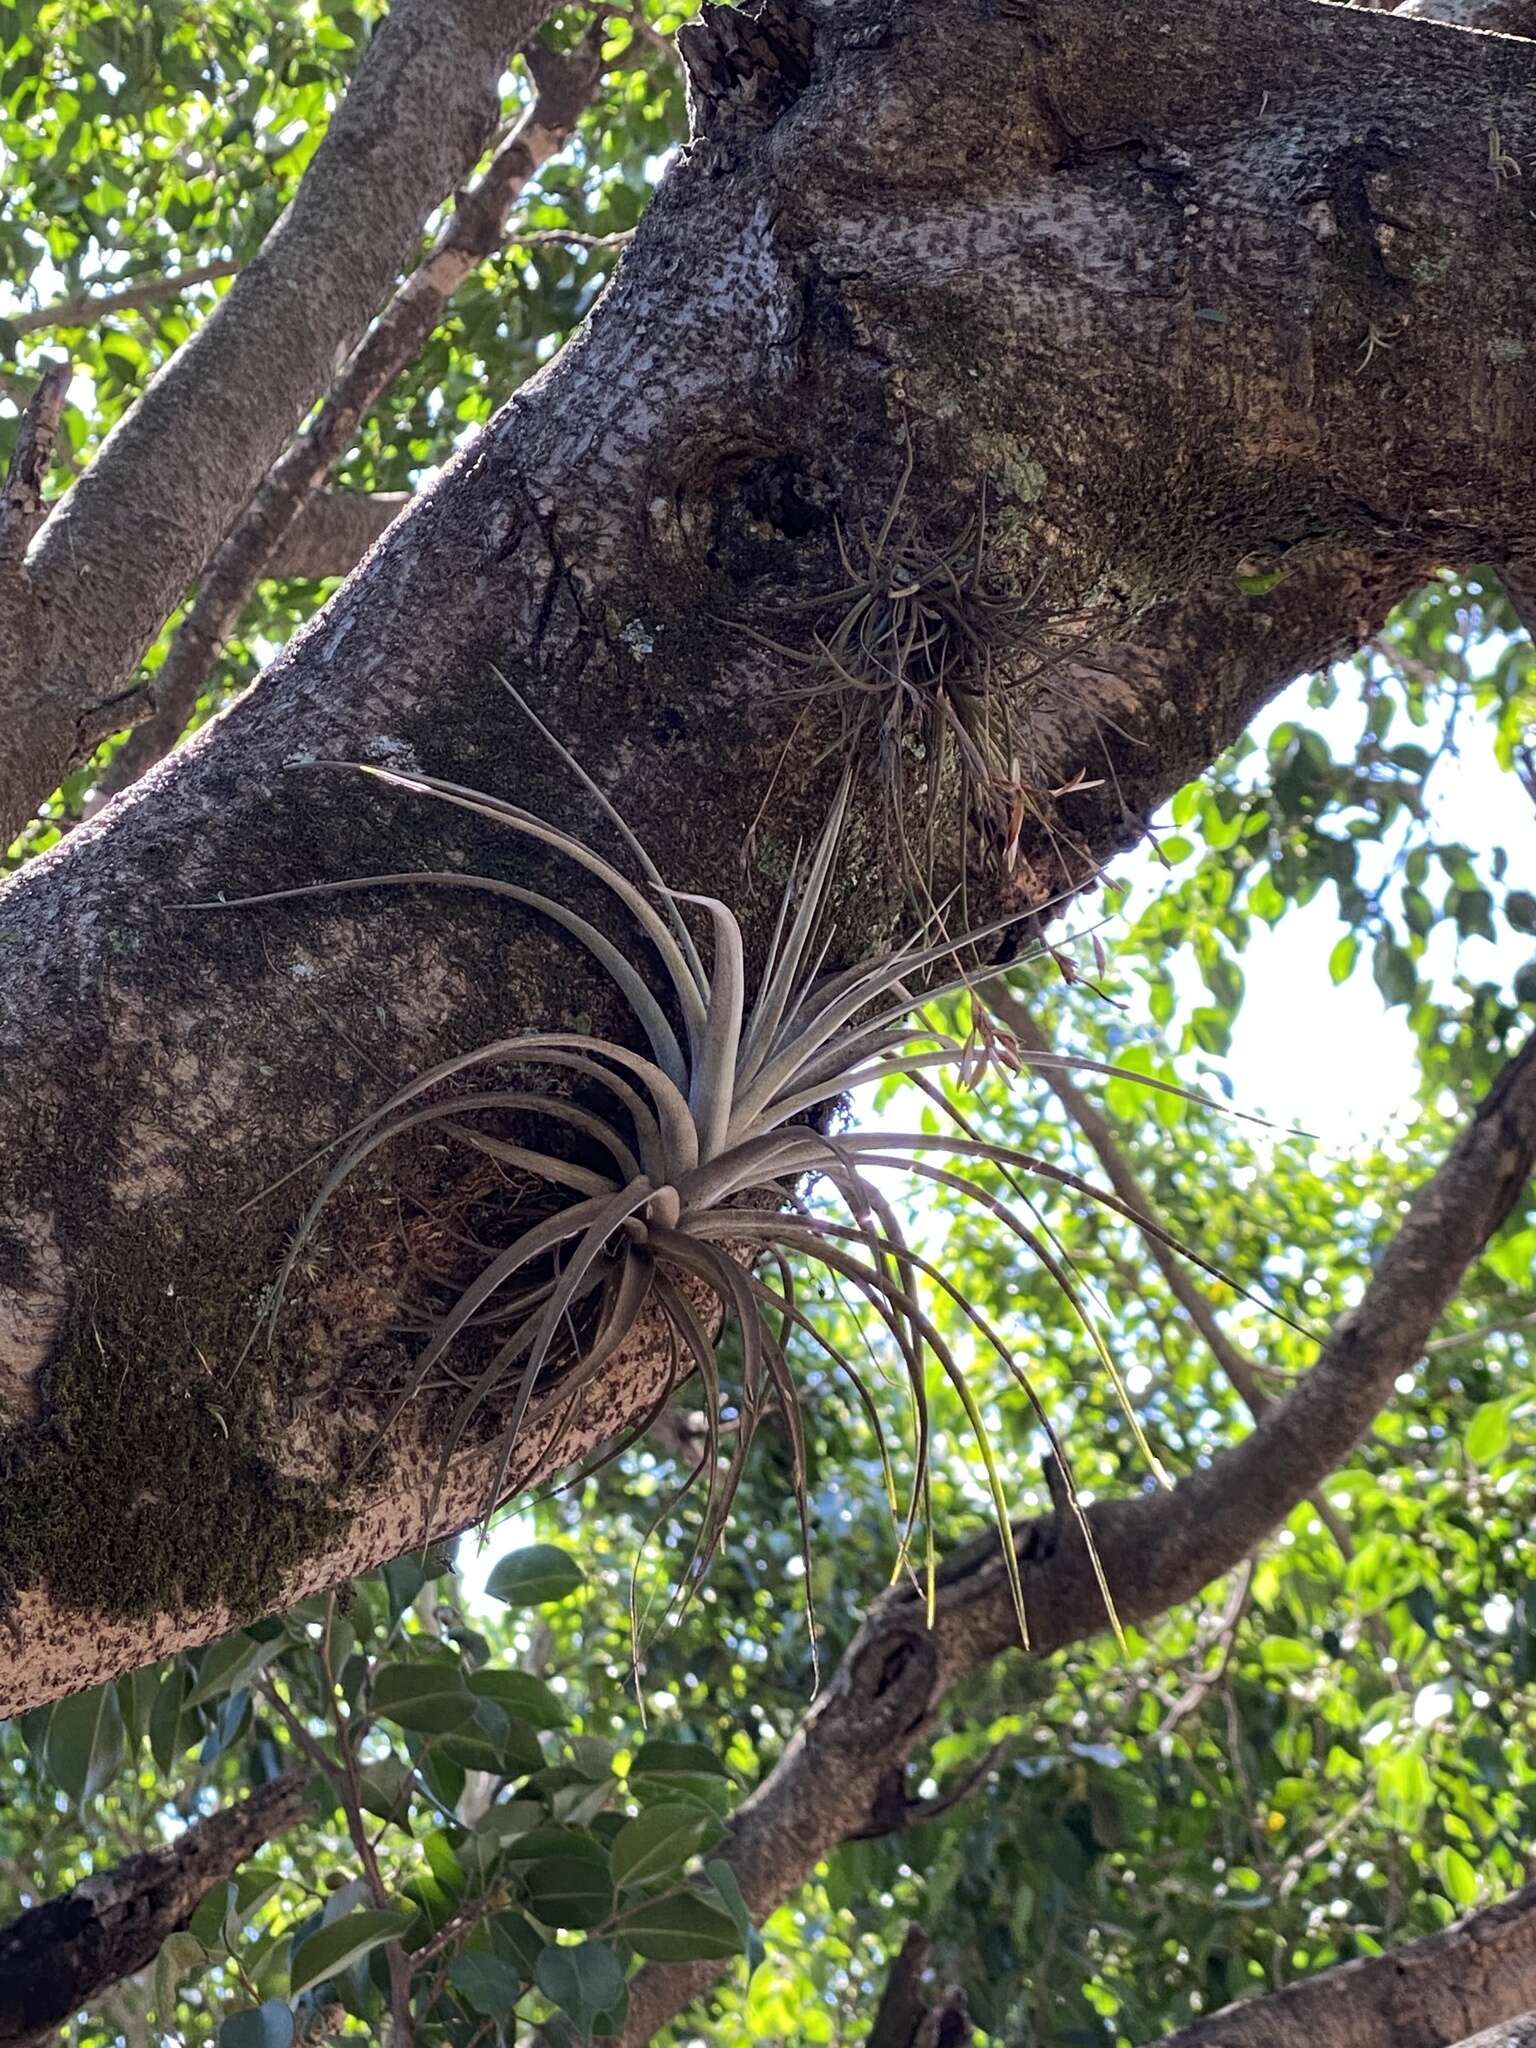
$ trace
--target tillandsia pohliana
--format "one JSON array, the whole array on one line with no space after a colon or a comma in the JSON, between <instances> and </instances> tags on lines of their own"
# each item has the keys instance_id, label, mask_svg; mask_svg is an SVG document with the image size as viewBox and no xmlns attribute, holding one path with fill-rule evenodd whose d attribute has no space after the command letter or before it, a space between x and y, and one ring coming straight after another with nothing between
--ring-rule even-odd
<instances>
[{"instance_id":1,"label":"tillandsia pohliana","mask_svg":"<svg viewBox=\"0 0 1536 2048\"><path fill-rule=\"evenodd\" d=\"M912 898L925 914L934 911L940 820L951 805L962 825L953 863L962 888L969 863L965 835L973 815L987 817L1003 870L1013 871L1027 819L1055 842L1063 872L1089 873L1094 862L1076 842L1063 845L1053 798L1099 786L1084 771L1060 789L1034 780L1016 705L1050 690L1055 672L1084 647L1074 645L1074 621L1045 611L1041 600L1048 564L1021 583L1007 581L997 565L984 482L974 508L946 542L928 537L905 512L917 455L910 429L903 429L903 467L878 528L851 533L833 522L841 583L776 607L785 620L810 619L808 636L780 634L737 620L736 627L800 673L785 697L807 703L780 760L803 751L802 732L811 714L832 703L838 712L837 753L874 753ZM921 766L916 826L905 789L915 756Z\"/></svg>"},{"instance_id":2,"label":"tillandsia pohliana","mask_svg":"<svg viewBox=\"0 0 1536 2048\"><path fill-rule=\"evenodd\" d=\"M937 922L842 971L825 971L834 935L825 916L850 794L845 776L819 841L784 889L764 969L749 1000L743 931L725 902L668 888L651 857L601 788L503 676L499 679L598 805L652 894L574 835L511 802L434 777L356 763L384 785L461 808L552 849L596 878L633 921L663 968L682 1036L631 956L559 899L493 876L431 870L373 874L190 907L229 909L383 886L440 886L488 891L548 917L576 939L620 991L648 1050L571 1030L521 1030L435 1064L288 1176L343 1147L307 1208L269 1290L263 1322L271 1337L297 1263L336 1192L382 1147L412 1131L434 1130L543 1186L545 1212L496 1250L430 1329L379 1430L381 1442L412 1401L446 1385L457 1392L425 1521L429 1534L443 1477L478 1413L504 1410L485 1512L499 1504L510 1459L537 1388L552 1380L570 1404L653 1310L667 1332L674 1383L696 1369L705 1389L704 1511L683 1591L691 1593L717 1551L759 1420L775 1406L786 1428L810 1604L810 1538L804 1429L789 1350L794 1337L809 1341L845 1376L872 1428L898 1533L896 1573L909 1569L914 1533L923 1524L929 1602L935 1576L929 1494L929 1366L935 1360L974 1433L999 1529L1022 1641L1030 1638L1004 1474L970 1379L932 1304L936 1293L1021 1388L1065 1478L1065 1495L1099 1571L1066 1450L1015 1349L948 1273L914 1248L878 1178L891 1168L980 1205L1048 1272L1105 1363L1150 1470L1164 1479L1078 1277L1022 1186L1026 1175L1075 1192L1127 1218L1219 1278L1227 1277L1126 1202L1053 1162L981 1135L930 1078L971 1064L974 1047L918 1016L919 1005L969 990L984 971L959 967L1017 921L1017 914L953 936ZM911 1398L913 1484L902 1509L881 1408L857 1363L803 1308L791 1260L812 1263L863 1301L899 1360ZM946 1131L824 1130L807 1120L822 1106L893 1077L913 1083L946 1112ZM711 1323L735 1322L743 1351L734 1443L722 1470L724 1391ZM524 1067L569 1075L586 1100L502 1081L456 1096L441 1091L473 1070ZM592 1164L486 1131L467 1119L488 1115L560 1126ZM713 933L708 971L681 906L702 911ZM837 1210L811 1209L794 1191L810 1176L834 1194ZM962 1169L995 1169L1012 1201ZM1061 1063L1114 1076L1108 1063L1062 1054ZM1143 1085L1203 1101L1171 1083L1125 1074ZM1112 1596L1099 1572L1106 1613L1118 1630ZM457 1361L471 1335L479 1339L470 1366Z\"/></svg>"}]
</instances>

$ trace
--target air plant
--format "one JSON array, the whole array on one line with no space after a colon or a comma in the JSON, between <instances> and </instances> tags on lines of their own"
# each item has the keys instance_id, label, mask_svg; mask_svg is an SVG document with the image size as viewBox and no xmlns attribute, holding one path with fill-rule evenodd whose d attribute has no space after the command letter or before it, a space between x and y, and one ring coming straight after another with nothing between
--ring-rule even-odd
<instances>
[{"instance_id":1,"label":"air plant","mask_svg":"<svg viewBox=\"0 0 1536 2048\"><path fill-rule=\"evenodd\" d=\"M926 1529L929 1600L934 1586L928 1480L930 1361L936 1361L974 1432L999 1527L1022 1640L1029 1637L1007 1490L975 1392L932 1303L940 1296L1020 1386L1057 1460L1095 1566L1066 1451L1014 1349L956 1281L911 1245L879 1179L890 1168L963 1196L997 1219L1050 1274L1112 1375L1145 1457L1161 1476L1078 1279L1032 1207L1021 1177L1044 1179L1109 1207L1206 1265L1114 1195L1049 1161L981 1136L931 1079L974 1058L966 1042L913 1018L918 1004L972 985L955 963L1002 933L1010 918L950 937L934 925L843 971L824 972L832 938L824 914L849 796L845 778L819 841L784 890L764 971L750 994L740 925L724 902L667 888L641 841L570 752L506 684L624 842L647 888L563 829L508 801L429 776L365 765L361 771L394 788L451 804L552 849L596 879L638 928L663 970L681 1035L632 957L559 899L491 876L432 871L379 874L206 905L223 909L392 884L485 890L547 915L575 938L621 993L647 1050L569 1030L522 1030L431 1066L336 1141L343 1149L306 1210L268 1294L266 1328L274 1330L293 1271L330 1201L375 1152L408 1132L429 1130L470 1146L542 1187L548 1210L494 1252L430 1330L380 1429L381 1439L413 1401L446 1384L458 1393L443 1443L437 1486L477 1415L504 1410L486 1513L499 1502L509 1462L536 1390L552 1381L571 1400L615 1356L646 1312L658 1313L672 1348L674 1382L696 1368L706 1392L705 1509L687 1581L695 1585L718 1547L758 1422L771 1406L783 1416L806 1560L810 1562L805 1435L789 1354L792 1338L809 1340L848 1381L876 1436L903 1571L919 1519ZM858 1364L804 1309L791 1261L810 1262L865 1303L903 1367L914 1423L913 1484L902 1509L880 1409ZM915 1083L948 1113L948 1131L822 1130L808 1120L819 1106L891 1077ZM711 1323L734 1320L743 1350L734 1442L722 1468L723 1387ZM442 1089L477 1069L549 1069L579 1085L584 1099L501 1081L444 1099ZM588 1163L491 1133L465 1120L488 1114L559 1126ZM703 911L714 939L708 970L680 906ZM809 1208L794 1192L812 1175L835 1196L836 1208ZM1001 1174L1007 1197L963 1170L979 1164ZM1113 1074L1103 1062L1064 1057L1065 1063Z\"/></svg>"},{"instance_id":2,"label":"air plant","mask_svg":"<svg viewBox=\"0 0 1536 2048\"><path fill-rule=\"evenodd\" d=\"M1022 762L1027 751L1014 718L1014 701L1062 660L1064 619L1043 619L1039 602L1045 567L1021 588L1009 588L994 564L984 483L976 508L947 543L933 542L905 513L916 453L908 431L903 468L878 529L853 535L834 527L843 583L778 607L786 618L812 617L808 646L743 624L740 629L805 675L784 694L806 704L785 752L801 750L802 729L820 706L835 706L839 726L832 746L841 754L875 751L913 898L925 913L933 910L940 818L946 801L957 800L964 830L973 812L989 818L1004 871L1013 871L1026 819L1056 830L1047 801L1068 791L1035 787ZM911 830L905 785L914 746L922 761L921 829ZM962 879L968 865L963 838L954 864ZM1070 849L1084 873L1094 865L1083 849ZM1067 789L1097 787L1081 773Z\"/></svg>"}]
</instances>

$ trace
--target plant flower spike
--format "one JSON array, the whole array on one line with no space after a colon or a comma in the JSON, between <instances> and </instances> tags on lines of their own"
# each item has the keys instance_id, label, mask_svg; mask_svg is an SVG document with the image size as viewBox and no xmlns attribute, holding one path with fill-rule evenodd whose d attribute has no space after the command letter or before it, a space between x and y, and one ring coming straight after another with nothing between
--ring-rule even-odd
<instances>
[{"instance_id":1,"label":"plant flower spike","mask_svg":"<svg viewBox=\"0 0 1536 2048\"><path fill-rule=\"evenodd\" d=\"M576 760L519 696L525 712L600 806L656 898L568 832L509 802L424 775L363 767L387 785L461 807L554 849L598 879L629 915L662 963L683 1026L681 1039L631 958L558 900L492 877L433 871L371 875L200 907L230 908L383 885L468 886L509 898L556 921L588 951L623 993L649 1051L570 1031L522 1031L432 1066L336 1141L345 1148L308 1208L276 1277L265 1316L271 1337L293 1269L328 1202L371 1154L403 1133L429 1126L542 1183L556 1205L494 1254L439 1318L385 1417L381 1434L429 1387L457 1387L436 1485L478 1411L511 1395L485 1511L497 1505L514 1445L537 1387L548 1378L573 1397L621 1347L645 1310L659 1311L673 1348L674 1380L695 1367L706 1389L708 1498L686 1584L695 1586L718 1548L757 1424L771 1403L788 1434L803 1552L810 1563L805 1438L788 1345L796 1334L815 1344L852 1386L878 1442L904 1570L919 1516L924 1520L930 1602L928 1366L936 1360L974 1430L1000 1532L1022 1641L1030 1640L1007 1490L970 1378L926 1302L941 1295L1021 1387L1064 1474L1067 1497L1099 1570L1064 1448L1012 1347L955 1282L910 1244L877 1176L892 1167L981 1204L1049 1271L1110 1372L1150 1468L1161 1474L1080 1286L1018 1185L1024 1173L1055 1182L1154 1229L1124 1202L1053 1163L979 1136L927 1078L966 1059L962 1041L914 1021L909 979L939 973L925 1000L966 989L980 976L943 972L1014 919L931 941L924 935L828 976L822 912L847 808L846 780L812 856L785 889L762 982L748 1002L741 928L725 903L668 889L636 836ZM878 1407L856 1364L802 1309L790 1260L813 1262L863 1300L902 1362L914 1416L914 1483L902 1514ZM956 1128L938 1134L874 1130L825 1134L804 1120L817 1106L892 1076L912 1080L947 1112ZM607 1114L547 1092L501 1084L440 1100L441 1087L473 1069L524 1064L568 1073L609 1101ZM721 1373L699 1293L739 1329L743 1360L735 1442L721 1471ZM581 1164L477 1130L466 1117L501 1112L562 1124L597 1164ZM806 1175L835 1193L839 1213L778 1205ZM708 916L714 949L707 972L680 907L688 903ZM998 1169L1018 1201L1007 1201L956 1169L976 1162ZM455 1361L471 1333L480 1339L472 1370ZM1106 1611L1118 1631L1112 1598L1100 1572Z\"/></svg>"}]
</instances>

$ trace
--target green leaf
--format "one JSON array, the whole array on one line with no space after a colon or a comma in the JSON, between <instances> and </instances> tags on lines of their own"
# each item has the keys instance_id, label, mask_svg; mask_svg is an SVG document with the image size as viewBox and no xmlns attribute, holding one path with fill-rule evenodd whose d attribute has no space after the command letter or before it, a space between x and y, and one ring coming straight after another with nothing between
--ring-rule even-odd
<instances>
[{"instance_id":1,"label":"green leaf","mask_svg":"<svg viewBox=\"0 0 1536 2048\"><path fill-rule=\"evenodd\" d=\"M383 1820L392 1822L410 1832L410 1802L416 1776L409 1765L396 1755L390 1754L359 1772L359 1787L363 1809Z\"/></svg>"},{"instance_id":2,"label":"green leaf","mask_svg":"<svg viewBox=\"0 0 1536 2048\"><path fill-rule=\"evenodd\" d=\"M158 1952L155 1964L155 2009L161 2032L174 2031L177 1993L180 1983L190 1972L204 1968L211 1959L202 1942L187 1930L169 1935Z\"/></svg>"},{"instance_id":3,"label":"green leaf","mask_svg":"<svg viewBox=\"0 0 1536 2048\"><path fill-rule=\"evenodd\" d=\"M623 1916L622 1930L626 1940L646 1959L661 1962L726 1959L741 1952L743 1944L734 1916L724 1906L693 1892L676 1892L645 1901Z\"/></svg>"},{"instance_id":4,"label":"green leaf","mask_svg":"<svg viewBox=\"0 0 1536 2048\"><path fill-rule=\"evenodd\" d=\"M1456 1906L1464 1910L1476 1904L1479 1894L1476 1872L1466 1857L1453 1847L1445 1846L1437 1851L1434 1859L1436 1868L1447 1894Z\"/></svg>"},{"instance_id":5,"label":"green leaf","mask_svg":"<svg viewBox=\"0 0 1536 2048\"><path fill-rule=\"evenodd\" d=\"M1358 936L1347 932L1332 948L1328 961L1328 969L1331 981L1336 985L1347 980L1355 967L1360 949Z\"/></svg>"},{"instance_id":6,"label":"green leaf","mask_svg":"<svg viewBox=\"0 0 1536 2048\"><path fill-rule=\"evenodd\" d=\"M124 1729L116 1688L108 1684L60 1701L51 1710L45 1748L46 1764L50 1775L76 1804L84 1805L109 1783L122 1762L125 1749Z\"/></svg>"},{"instance_id":7,"label":"green leaf","mask_svg":"<svg viewBox=\"0 0 1536 2048\"><path fill-rule=\"evenodd\" d=\"M501 1844L507 1844L543 1826L547 1817L546 1810L541 1801L527 1799L506 1800L491 1807L475 1824L475 1833L489 1837Z\"/></svg>"},{"instance_id":8,"label":"green leaf","mask_svg":"<svg viewBox=\"0 0 1536 2048\"><path fill-rule=\"evenodd\" d=\"M521 1833L520 1839L509 1845L510 1853L519 1860L536 1861L559 1857L572 1856L597 1862L606 1869L609 1857L608 1848L588 1831L574 1826L546 1824Z\"/></svg>"},{"instance_id":9,"label":"green leaf","mask_svg":"<svg viewBox=\"0 0 1536 2048\"><path fill-rule=\"evenodd\" d=\"M408 1911L367 1909L349 1914L328 1926L323 1926L299 1943L292 1958L289 1987L293 1996L333 1976L376 1947L401 1935L410 1925L413 1917Z\"/></svg>"},{"instance_id":10,"label":"green leaf","mask_svg":"<svg viewBox=\"0 0 1536 2048\"><path fill-rule=\"evenodd\" d=\"M702 1745L669 1740L656 1740L644 1744L635 1754L629 1766L629 1777L676 1778L729 1778L730 1774L726 1766Z\"/></svg>"},{"instance_id":11,"label":"green leaf","mask_svg":"<svg viewBox=\"0 0 1536 2048\"><path fill-rule=\"evenodd\" d=\"M1505 1397L1484 1403L1474 1411L1465 1433L1464 1442L1465 1453L1474 1464L1485 1465L1490 1463L1506 1449L1511 1439L1513 1418L1519 1397Z\"/></svg>"},{"instance_id":12,"label":"green leaf","mask_svg":"<svg viewBox=\"0 0 1536 2048\"><path fill-rule=\"evenodd\" d=\"M237 2012L225 2019L218 2032L218 2048L289 2048L296 2038L293 2014L286 2000L275 1998L265 2001L259 2008Z\"/></svg>"},{"instance_id":13,"label":"green leaf","mask_svg":"<svg viewBox=\"0 0 1536 2048\"><path fill-rule=\"evenodd\" d=\"M568 1711L550 1687L532 1674L490 1666L472 1673L467 1680L469 1690L482 1698L493 1700L515 1718L538 1730L565 1726L570 1718Z\"/></svg>"},{"instance_id":14,"label":"green leaf","mask_svg":"<svg viewBox=\"0 0 1536 2048\"><path fill-rule=\"evenodd\" d=\"M565 1550L553 1545L537 1544L511 1553L499 1561L487 1579L486 1590L491 1596L510 1606L522 1608L554 1603L565 1598L585 1583L585 1574Z\"/></svg>"},{"instance_id":15,"label":"green leaf","mask_svg":"<svg viewBox=\"0 0 1536 2048\"><path fill-rule=\"evenodd\" d=\"M527 1910L548 1926L581 1930L593 1927L605 1920L614 1908L614 1889L606 1866L586 1856L559 1856L534 1863L525 1874Z\"/></svg>"},{"instance_id":16,"label":"green leaf","mask_svg":"<svg viewBox=\"0 0 1536 2048\"><path fill-rule=\"evenodd\" d=\"M605 1942L587 1941L577 1946L546 1945L538 1960L534 1979L540 1992L566 2014L584 2037L590 2037L595 2021L619 2001L625 1990L624 1971L615 1950Z\"/></svg>"},{"instance_id":17,"label":"green leaf","mask_svg":"<svg viewBox=\"0 0 1536 2048\"><path fill-rule=\"evenodd\" d=\"M158 1769L165 1774L200 1734L200 1727L194 1715L188 1713L185 1704L188 1676L185 1666L178 1660L172 1662L159 1686L150 1715L149 1726L151 1753Z\"/></svg>"},{"instance_id":18,"label":"green leaf","mask_svg":"<svg viewBox=\"0 0 1536 2048\"><path fill-rule=\"evenodd\" d=\"M493 1917L488 1924L488 1932L496 1952L511 1962L526 1981L531 1981L535 1973L538 1959L545 1945L544 1938L526 1917L517 1912L503 1912Z\"/></svg>"},{"instance_id":19,"label":"green leaf","mask_svg":"<svg viewBox=\"0 0 1536 2048\"><path fill-rule=\"evenodd\" d=\"M1317 1650L1312 1644L1291 1638L1267 1634L1260 1647L1260 1661L1265 1670L1276 1672L1309 1670L1317 1663Z\"/></svg>"},{"instance_id":20,"label":"green leaf","mask_svg":"<svg viewBox=\"0 0 1536 2048\"><path fill-rule=\"evenodd\" d=\"M1373 975L1380 993L1388 1007L1411 1003L1416 992L1417 979L1412 959L1408 953L1384 937L1378 940L1373 950Z\"/></svg>"},{"instance_id":21,"label":"green leaf","mask_svg":"<svg viewBox=\"0 0 1536 2048\"><path fill-rule=\"evenodd\" d=\"M726 1861L718 1857L705 1863L706 1874L735 1923L748 1964L749 1978L766 1958L765 1945L748 1911L734 1871Z\"/></svg>"},{"instance_id":22,"label":"green leaf","mask_svg":"<svg viewBox=\"0 0 1536 2048\"><path fill-rule=\"evenodd\" d=\"M413 1732L440 1734L462 1729L474 1721L478 1702L466 1686L460 1665L443 1658L415 1664L398 1663L383 1666L375 1675L372 1690L373 1712Z\"/></svg>"},{"instance_id":23,"label":"green leaf","mask_svg":"<svg viewBox=\"0 0 1536 2048\"><path fill-rule=\"evenodd\" d=\"M226 1695L248 1684L274 1656L287 1646L282 1637L263 1644L242 1633L222 1639L212 1645L202 1658L196 1677L182 1704L185 1711Z\"/></svg>"},{"instance_id":24,"label":"green leaf","mask_svg":"<svg viewBox=\"0 0 1536 2048\"><path fill-rule=\"evenodd\" d=\"M117 1680L118 1697L129 1749L135 1752L148 1730L151 1715L161 1682L161 1672L157 1667L149 1665Z\"/></svg>"},{"instance_id":25,"label":"green leaf","mask_svg":"<svg viewBox=\"0 0 1536 2048\"><path fill-rule=\"evenodd\" d=\"M478 1952L467 1952L456 1958L449 1970L449 1981L474 2011L488 2018L501 2018L512 2013L522 1993L522 1982L515 1967L496 1955Z\"/></svg>"},{"instance_id":26,"label":"green leaf","mask_svg":"<svg viewBox=\"0 0 1536 2048\"><path fill-rule=\"evenodd\" d=\"M664 1803L653 1806L625 1824L614 1838L611 1851L613 1879L617 1887L643 1887L678 1871L699 1846L710 1825L710 1816L696 1806Z\"/></svg>"}]
</instances>

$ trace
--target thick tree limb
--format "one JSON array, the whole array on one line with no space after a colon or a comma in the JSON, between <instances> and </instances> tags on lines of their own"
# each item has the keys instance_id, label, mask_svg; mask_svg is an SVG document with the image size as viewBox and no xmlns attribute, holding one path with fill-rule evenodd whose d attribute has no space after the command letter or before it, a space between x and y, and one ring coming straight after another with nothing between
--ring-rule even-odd
<instances>
[{"instance_id":1,"label":"thick tree limb","mask_svg":"<svg viewBox=\"0 0 1536 2048\"><path fill-rule=\"evenodd\" d=\"M760 953L790 849L820 831L840 766L756 638L846 584L838 538L878 532L913 453L905 515L942 538L984 501L992 572L1030 590L1061 662L1016 695L1020 766L1035 805L1011 872L978 860L971 902L1036 909L1139 835L1147 809L1208 762L1291 676L1359 643L1434 564L1506 557L1528 527L1536 362L1472 338L1503 334L1536 285L1527 215L1488 171L1489 108L1510 151L1536 153L1536 55L1525 44L1299 0L1012 0L882 0L878 15L765 0L749 34L728 9L688 33L698 135L672 168L589 326L449 467L251 693L154 776L7 886L0 951L0 1402L6 1411L0 1557L18 1590L0 1710L56 1696L411 1548L442 1439L423 1403L406 1410L382 1468L361 1466L416 1349L402 1334L465 1237L506 1230L505 1200L431 1145L389 1147L332 1207L268 1350L245 1344L315 1177L264 1188L436 1060L528 1026L634 1034L614 989L533 915L437 886L218 915L177 906L344 875L487 868L607 918L599 892L459 814L302 764L317 758L414 762L602 834L602 821L490 672L503 669L613 792L674 886L727 893ZM541 1393L509 1478L521 1487L643 1422L669 1384L669 1357L653 1340L588 1382L574 1417ZM905 926L910 910L875 759L861 759L831 911L843 946ZM1354 1439L1299 1396L1266 1414L1239 1555L1316 1477L1288 1418L1317 1424L1323 1473ZM1158 1520L1128 1564L1127 1612L1144 1567L1164 1598L1213 1569L1195 1521ZM1090 1572L1053 1559L1039 1627L1098 1625ZM475 1445L449 1471L439 1526L460 1527L483 1506L493 1454Z\"/></svg>"},{"instance_id":2,"label":"thick tree limb","mask_svg":"<svg viewBox=\"0 0 1536 2048\"><path fill-rule=\"evenodd\" d=\"M1427 1938L1326 1970L1269 1995L1234 2004L1163 2039L1155 2048L1448 2048L1526 2048L1536 2037L1530 2006L1536 2001L1536 1884L1528 1884L1509 1898Z\"/></svg>"},{"instance_id":3,"label":"thick tree limb","mask_svg":"<svg viewBox=\"0 0 1536 2048\"><path fill-rule=\"evenodd\" d=\"M206 322L146 389L45 524L28 557L32 599L26 654L0 670L0 843L6 842L97 741L143 708L126 682L138 657L209 557L285 441L328 382L337 354L362 332L410 254L428 214L473 167L495 120L498 81L512 50L527 39L550 8L546 0L398 0L370 45L294 200Z\"/></svg>"},{"instance_id":4,"label":"thick tree limb","mask_svg":"<svg viewBox=\"0 0 1536 2048\"><path fill-rule=\"evenodd\" d=\"M1507 1067L1438 1172L1418 1191L1358 1306L1339 1321L1307 1378L1266 1411L1247 1438L1165 1492L1095 1505L1088 1511L1097 1551L1123 1621L1148 1621L1240 1563L1348 1455L1391 1394L1394 1378L1415 1363L1465 1271L1519 1200L1536 1160L1536 1038ZM759 1921L791 1894L840 1843L860 1832L883 1777L924 1736L940 1701L954 1684L1011 1645L1016 1629L999 1544L989 1537L942 1570L934 1628L924 1628L921 1600L905 1587L877 1602L819 1702L774 1769L738 1811L720 1849ZM1023 1524L1015 1531L1034 1655L1048 1655L1107 1626L1090 1559L1064 1519ZM634 1981L622 2048L639 2048L720 1976L718 1964L647 1965ZM1434 2047L1493 2013L1530 2003L1532 1978L1515 1991L1504 2005L1463 2011ZM1377 2036L1303 2032L1296 2039L1372 2048ZM1382 2048L1430 2048L1430 2035L1381 2035ZM1211 2043L1258 2044L1270 2035L1211 2035ZM1536 1972L1536 1948L1522 1966Z\"/></svg>"},{"instance_id":5,"label":"thick tree limb","mask_svg":"<svg viewBox=\"0 0 1536 2048\"><path fill-rule=\"evenodd\" d=\"M261 576L280 573L276 565L319 484L346 452L359 424L420 353L454 294L479 263L500 248L507 212L530 178L564 145L599 83L598 33L567 57L531 43L526 54L537 84L534 104L496 153L479 182L460 199L432 249L340 371L315 419L276 463L217 552L153 682L154 713L133 731L105 771L91 807L97 810L166 755L184 730L211 668Z\"/></svg>"},{"instance_id":6,"label":"thick tree limb","mask_svg":"<svg viewBox=\"0 0 1536 2048\"><path fill-rule=\"evenodd\" d=\"M319 489L307 498L261 572L268 577L317 580L346 577L408 504L413 494L406 492L362 492L339 489Z\"/></svg>"},{"instance_id":7,"label":"thick tree limb","mask_svg":"<svg viewBox=\"0 0 1536 2048\"><path fill-rule=\"evenodd\" d=\"M8 317L8 325L19 334L51 329L84 328L109 315L138 310L178 296L201 285L235 275L241 267L236 260L223 260L105 290L89 290Z\"/></svg>"},{"instance_id":8,"label":"thick tree limb","mask_svg":"<svg viewBox=\"0 0 1536 2048\"><path fill-rule=\"evenodd\" d=\"M132 1858L82 1882L57 1899L28 1910L0 1930L0 2048L33 2048L49 2039L79 2006L151 1963L167 1936L183 1927L205 1894L269 1841L293 1827L305 1814L308 1771L289 1771L236 1804L192 1823L174 1843Z\"/></svg>"}]
</instances>

